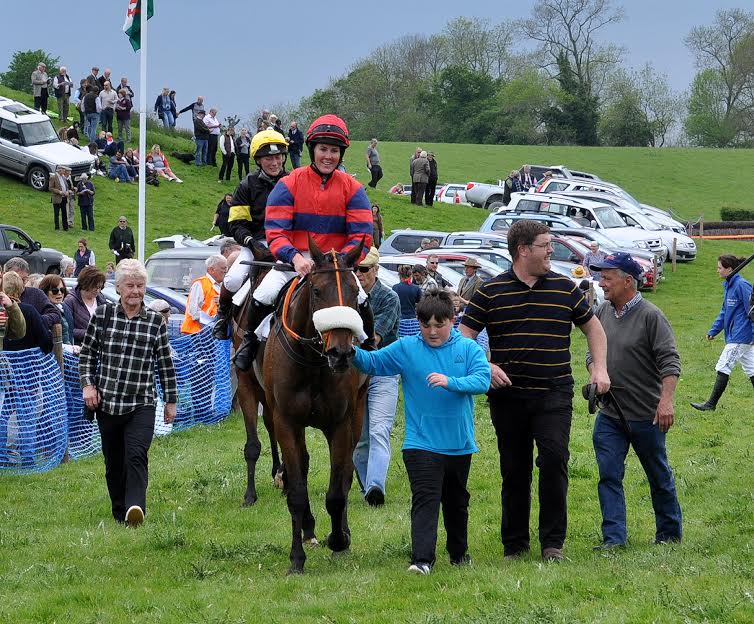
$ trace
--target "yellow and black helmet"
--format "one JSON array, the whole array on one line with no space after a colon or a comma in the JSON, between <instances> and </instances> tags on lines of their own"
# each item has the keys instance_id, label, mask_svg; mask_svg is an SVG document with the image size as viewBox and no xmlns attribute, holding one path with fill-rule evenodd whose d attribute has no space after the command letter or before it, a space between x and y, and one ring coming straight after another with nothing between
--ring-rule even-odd
<instances>
[{"instance_id":1,"label":"yellow and black helmet","mask_svg":"<svg viewBox=\"0 0 754 624\"><path fill-rule=\"evenodd\" d=\"M280 154L285 156L288 152L288 143L284 136L276 131L270 129L255 133L251 141L250 154L254 159L270 155L275 155Z\"/></svg>"}]
</instances>

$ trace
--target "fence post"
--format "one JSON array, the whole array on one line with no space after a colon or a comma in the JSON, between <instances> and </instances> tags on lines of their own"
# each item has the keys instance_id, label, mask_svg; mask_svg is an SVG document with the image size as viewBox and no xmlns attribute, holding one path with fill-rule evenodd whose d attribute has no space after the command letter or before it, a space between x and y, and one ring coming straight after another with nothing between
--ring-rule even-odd
<instances>
[{"instance_id":1,"label":"fence post","mask_svg":"<svg viewBox=\"0 0 754 624\"><path fill-rule=\"evenodd\" d=\"M677 252L677 239L673 237L672 248L672 272L674 273L676 272Z\"/></svg>"},{"instance_id":2,"label":"fence post","mask_svg":"<svg viewBox=\"0 0 754 624\"><path fill-rule=\"evenodd\" d=\"M690 238L692 236L693 232L693 226L692 222L688 221L686 226L687 234Z\"/></svg>"},{"instance_id":3,"label":"fence post","mask_svg":"<svg viewBox=\"0 0 754 624\"><path fill-rule=\"evenodd\" d=\"M62 324L57 323L52 326L53 342L53 352L60 368L61 372L64 372L63 348L62 335Z\"/></svg>"},{"instance_id":4,"label":"fence post","mask_svg":"<svg viewBox=\"0 0 754 624\"><path fill-rule=\"evenodd\" d=\"M699 221L700 231L700 242L703 243L704 237L704 218L703 213L700 217L700 223Z\"/></svg>"}]
</instances>

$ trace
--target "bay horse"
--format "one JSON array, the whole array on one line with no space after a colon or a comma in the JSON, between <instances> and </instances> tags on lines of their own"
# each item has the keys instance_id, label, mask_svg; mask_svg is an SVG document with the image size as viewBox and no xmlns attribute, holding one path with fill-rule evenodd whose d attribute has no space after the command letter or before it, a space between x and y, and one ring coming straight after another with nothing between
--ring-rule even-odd
<instances>
[{"instance_id":1,"label":"bay horse","mask_svg":"<svg viewBox=\"0 0 754 624\"><path fill-rule=\"evenodd\" d=\"M367 388L366 378L352 366L353 355L354 326L361 323L357 310L358 283L352 269L362 255L363 241L348 253L322 252L309 236L309 248L314 267L304 280L293 279L278 310L264 351L263 378L267 401L273 415L275 436L281 448L284 465L288 508L292 519L291 574L303 573L306 557L302 542L317 543L314 531L315 521L311 512L308 490L309 457L305 437L306 426L321 429L327 439L330 457L330 477L325 506L331 519L331 531L324 542L334 552L347 551L351 540L347 517L347 499L353 479L353 451L361 433ZM322 318L327 317L327 327L322 330Z\"/></svg>"},{"instance_id":2,"label":"bay horse","mask_svg":"<svg viewBox=\"0 0 754 624\"><path fill-rule=\"evenodd\" d=\"M244 456L247 468L247 484L243 501L244 506L254 505L258 498L255 483L256 465L261 453L262 448L257 429L258 424L259 406L262 406L263 421L269 437L272 462L271 476L275 484L282 488L282 465L275 436L272 414L265 399L265 392L259 381L261 367L262 349L258 349L257 364L245 372L236 369L238 384L238 401L243 414L246 433L246 442L244 448ZM251 287L243 305L233 313L233 344L236 349L240 346L249 321L248 307L251 303L253 291L275 262L275 258L266 247L254 245L251 249L255 260L261 264L252 266L249 278Z\"/></svg>"}]
</instances>

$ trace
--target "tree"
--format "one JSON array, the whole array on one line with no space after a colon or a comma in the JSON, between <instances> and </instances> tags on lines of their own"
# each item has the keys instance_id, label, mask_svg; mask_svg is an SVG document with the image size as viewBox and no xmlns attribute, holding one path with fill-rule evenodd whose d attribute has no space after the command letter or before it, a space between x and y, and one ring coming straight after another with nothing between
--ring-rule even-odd
<instances>
[{"instance_id":1,"label":"tree","mask_svg":"<svg viewBox=\"0 0 754 624\"><path fill-rule=\"evenodd\" d=\"M626 75L628 79L611 81L611 98L602 113L599 124L599 133L603 143L612 146L648 146L652 139L651 125L641 106L641 94L633 81Z\"/></svg>"},{"instance_id":2,"label":"tree","mask_svg":"<svg viewBox=\"0 0 754 624\"><path fill-rule=\"evenodd\" d=\"M728 110L726 100L727 86L719 71L712 69L707 69L697 74L692 83L688 104L688 112L684 128L686 133L692 144L704 147L727 147L735 145L739 131L736 111Z\"/></svg>"},{"instance_id":3,"label":"tree","mask_svg":"<svg viewBox=\"0 0 754 624\"><path fill-rule=\"evenodd\" d=\"M32 94L31 78L31 74L36 70L39 63L45 63L48 75L51 77L58 73L58 69L59 57L54 57L40 49L36 50L16 51L13 55L9 64L9 68L7 72L0 74L0 83L7 87Z\"/></svg>"}]
</instances>

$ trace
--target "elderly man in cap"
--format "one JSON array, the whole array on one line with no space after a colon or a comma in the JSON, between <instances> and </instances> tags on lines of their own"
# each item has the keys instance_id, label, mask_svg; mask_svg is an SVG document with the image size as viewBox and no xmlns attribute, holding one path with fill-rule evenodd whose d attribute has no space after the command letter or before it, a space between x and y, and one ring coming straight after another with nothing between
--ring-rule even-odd
<instances>
[{"instance_id":1,"label":"elderly man in cap","mask_svg":"<svg viewBox=\"0 0 754 624\"><path fill-rule=\"evenodd\" d=\"M48 88L50 80L46 71L46 63L40 62L35 70L31 75L31 82L33 91L34 103L34 108L46 115L49 93Z\"/></svg>"},{"instance_id":2,"label":"elderly man in cap","mask_svg":"<svg viewBox=\"0 0 754 624\"><path fill-rule=\"evenodd\" d=\"M590 251L584 255L582 264L591 276L596 279L600 278L599 271L592 270L591 266L601 262L606 256L605 252L600 251L598 241L591 241L589 245Z\"/></svg>"},{"instance_id":3,"label":"elderly man in cap","mask_svg":"<svg viewBox=\"0 0 754 624\"><path fill-rule=\"evenodd\" d=\"M74 190L70 175L71 170L67 167L61 165L58 166L54 175L50 175L48 186L51 196L51 201L54 211L54 222L55 230L59 230L62 221L63 230L67 230L73 223L73 202Z\"/></svg>"},{"instance_id":4,"label":"elderly man in cap","mask_svg":"<svg viewBox=\"0 0 754 624\"><path fill-rule=\"evenodd\" d=\"M477 272L481 265L477 259L469 257L464 263L464 269L465 275L460 282L457 289L457 293L463 306L467 305L476 291L478 290L482 283L482 281Z\"/></svg>"},{"instance_id":5,"label":"elderly man in cap","mask_svg":"<svg viewBox=\"0 0 754 624\"><path fill-rule=\"evenodd\" d=\"M373 376L370 380L362 434L353 454L353 460L359 482L368 504L372 506L384 505L387 473L391 456L390 435L395 417L398 395L398 375L392 376ZM379 252L374 246L367 255L354 270L363 290L367 293L374 319L374 341L377 349L383 348L397 340L401 308L398 294L381 283L377 276L379 267Z\"/></svg>"},{"instance_id":6,"label":"elderly man in cap","mask_svg":"<svg viewBox=\"0 0 754 624\"><path fill-rule=\"evenodd\" d=\"M590 269L600 272L600 285L604 291L606 300L595 312L607 335L607 370L612 383L611 390L602 398L594 426L593 441L599 472L598 492L602 516L602 542L597 549L609 549L625 546L627 542L626 512L623 481L627 453L631 445L634 449L647 476L656 522L655 543L680 542L682 535L682 518L672 470L667 459L665 437L674 421L673 397L681 369L672 328L663 313L653 304L643 299L637 285L642 276L642 268L629 254L618 252L590 265ZM587 352L586 363L590 371L593 364L591 354Z\"/></svg>"}]
</instances>

